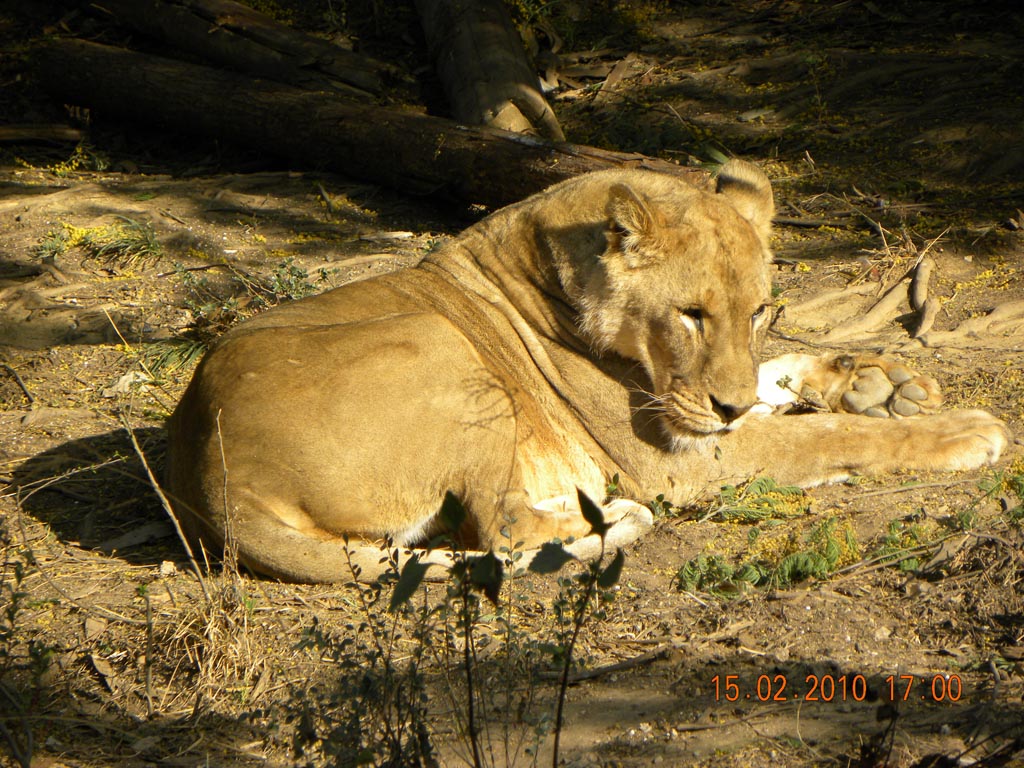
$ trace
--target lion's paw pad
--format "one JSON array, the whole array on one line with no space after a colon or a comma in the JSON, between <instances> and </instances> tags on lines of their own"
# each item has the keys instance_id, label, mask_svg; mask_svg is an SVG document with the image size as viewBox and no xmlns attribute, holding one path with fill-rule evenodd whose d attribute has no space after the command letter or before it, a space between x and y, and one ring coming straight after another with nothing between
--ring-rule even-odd
<instances>
[{"instance_id":1,"label":"lion's paw pad","mask_svg":"<svg viewBox=\"0 0 1024 768\"><path fill-rule=\"evenodd\" d=\"M884 366L878 365L866 366L857 370L851 389L844 393L842 398L843 410L852 413L881 418L914 416L933 411L941 405L941 397L937 383L930 377L918 374L899 363Z\"/></svg>"}]
</instances>

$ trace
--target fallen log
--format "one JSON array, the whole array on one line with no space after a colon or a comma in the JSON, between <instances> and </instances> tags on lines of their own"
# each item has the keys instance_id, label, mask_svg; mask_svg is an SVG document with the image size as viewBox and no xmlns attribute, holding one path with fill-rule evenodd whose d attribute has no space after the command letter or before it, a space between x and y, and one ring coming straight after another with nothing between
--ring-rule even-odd
<instances>
[{"instance_id":1,"label":"fallen log","mask_svg":"<svg viewBox=\"0 0 1024 768\"><path fill-rule=\"evenodd\" d=\"M554 141L564 141L564 135L555 115L541 92L539 78L528 59L523 43L502 0L416 0L416 7L434 66L443 85L455 120L473 125L484 125L504 130L537 134Z\"/></svg>"},{"instance_id":2,"label":"fallen log","mask_svg":"<svg viewBox=\"0 0 1024 768\"><path fill-rule=\"evenodd\" d=\"M14 124L12 125L0 126L0 143L15 143L48 142L56 143L67 142L76 143L81 141L84 137L82 131L65 125L55 124Z\"/></svg>"},{"instance_id":3,"label":"fallen log","mask_svg":"<svg viewBox=\"0 0 1024 768\"><path fill-rule=\"evenodd\" d=\"M311 90L335 90L352 96L378 94L384 89L381 73L388 70L386 65L288 27L253 9L232 0L100 0L94 7L109 14L118 22L176 47L232 69Z\"/></svg>"},{"instance_id":4,"label":"fallen log","mask_svg":"<svg viewBox=\"0 0 1024 768\"><path fill-rule=\"evenodd\" d=\"M639 155L563 143L552 143L514 133L459 125L444 119L356 103L325 93L316 93L196 65L78 40L57 40L35 50L33 69L41 87L63 103L90 108L99 119L109 116L174 132L211 136L291 159L307 167L327 169L406 192L440 196L495 207L523 198L555 182L589 171L615 167L643 167L680 175L697 183L706 179L706 172Z\"/></svg>"}]
</instances>

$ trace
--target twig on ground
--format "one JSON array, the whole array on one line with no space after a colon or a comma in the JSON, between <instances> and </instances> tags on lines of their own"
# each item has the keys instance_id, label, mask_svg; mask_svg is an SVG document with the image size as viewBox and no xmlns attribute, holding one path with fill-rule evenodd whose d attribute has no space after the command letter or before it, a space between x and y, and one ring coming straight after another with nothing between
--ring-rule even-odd
<instances>
[{"instance_id":1,"label":"twig on ground","mask_svg":"<svg viewBox=\"0 0 1024 768\"><path fill-rule=\"evenodd\" d=\"M118 414L122 425L127 433L135 451L145 470L151 486L172 523L178 536L186 551L192 568L203 592L209 602L211 596L204 579L199 565L170 502L164 493L151 468L141 447L138 442L127 416L123 412Z\"/></svg>"},{"instance_id":2,"label":"twig on ground","mask_svg":"<svg viewBox=\"0 0 1024 768\"><path fill-rule=\"evenodd\" d=\"M652 650L631 658L605 665L572 673L568 678L569 683L575 683L585 680L593 679L604 675L631 669L665 658L675 646L671 643L666 643ZM561 672L543 672L538 675L543 679L557 679L561 677Z\"/></svg>"},{"instance_id":3,"label":"twig on ground","mask_svg":"<svg viewBox=\"0 0 1024 768\"><path fill-rule=\"evenodd\" d=\"M949 488L955 485L970 482L969 480L963 480L952 483L946 482L914 483L892 488L884 488L857 494L857 498L863 498L900 493L935 487Z\"/></svg>"},{"instance_id":4,"label":"twig on ground","mask_svg":"<svg viewBox=\"0 0 1024 768\"><path fill-rule=\"evenodd\" d=\"M787 226L801 228L814 228L829 227L839 229L849 228L852 222L835 219L791 217L777 217L772 218L773 224L780 226Z\"/></svg>"},{"instance_id":5,"label":"twig on ground","mask_svg":"<svg viewBox=\"0 0 1024 768\"><path fill-rule=\"evenodd\" d=\"M7 371L14 379L28 400L30 404L34 403L35 399L31 392L14 367L6 363L0 363L0 367Z\"/></svg>"}]
</instances>

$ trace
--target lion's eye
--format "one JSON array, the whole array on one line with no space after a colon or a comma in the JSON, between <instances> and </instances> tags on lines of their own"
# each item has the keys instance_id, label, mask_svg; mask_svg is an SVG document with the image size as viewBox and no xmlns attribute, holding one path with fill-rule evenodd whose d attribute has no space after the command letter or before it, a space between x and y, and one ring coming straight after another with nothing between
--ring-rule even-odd
<instances>
[{"instance_id":1,"label":"lion's eye","mask_svg":"<svg viewBox=\"0 0 1024 768\"><path fill-rule=\"evenodd\" d=\"M705 316L703 311L698 308L693 307L689 308L679 309L680 317L684 325L691 328L699 333L703 333Z\"/></svg>"},{"instance_id":2,"label":"lion's eye","mask_svg":"<svg viewBox=\"0 0 1024 768\"><path fill-rule=\"evenodd\" d=\"M768 304L760 306L753 314L752 317L753 322L757 323L758 322L766 317L770 308Z\"/></svg>"}]
</instances>

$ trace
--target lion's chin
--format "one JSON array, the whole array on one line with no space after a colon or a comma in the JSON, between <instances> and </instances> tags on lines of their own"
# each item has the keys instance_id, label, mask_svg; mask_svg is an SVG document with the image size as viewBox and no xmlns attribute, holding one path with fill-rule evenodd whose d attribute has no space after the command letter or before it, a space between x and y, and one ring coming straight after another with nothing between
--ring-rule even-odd
<instances>
[{"instance_id":1,"label":"lion's chin","mask_svg":"<svg viewBox=\"0 0 1024 768\"><path fill-rule=\"evenodd\" d=\"M669 448L671 452L679 453L686 452L696 452L705 453L711 451L717 442L717 433L699 435L695 434L691 435L682 435L674 433L670 433L669 438L670 443Z\"/></svg>"},{"instance_id":2,"label":"lion's chin","mask_svg":"<svg viewBox=\"0 0 1024 768\"><path fill-rule=\"evenodd\" d=\"M670 450L674 452L693 451L706 451L711 449L717 441L719 435L729 430L730 425L710 420L703 420L698 423L692 423L688 420L669 418L667 413L662 425L669 440Z\"/></svg>"}]
</instances>

